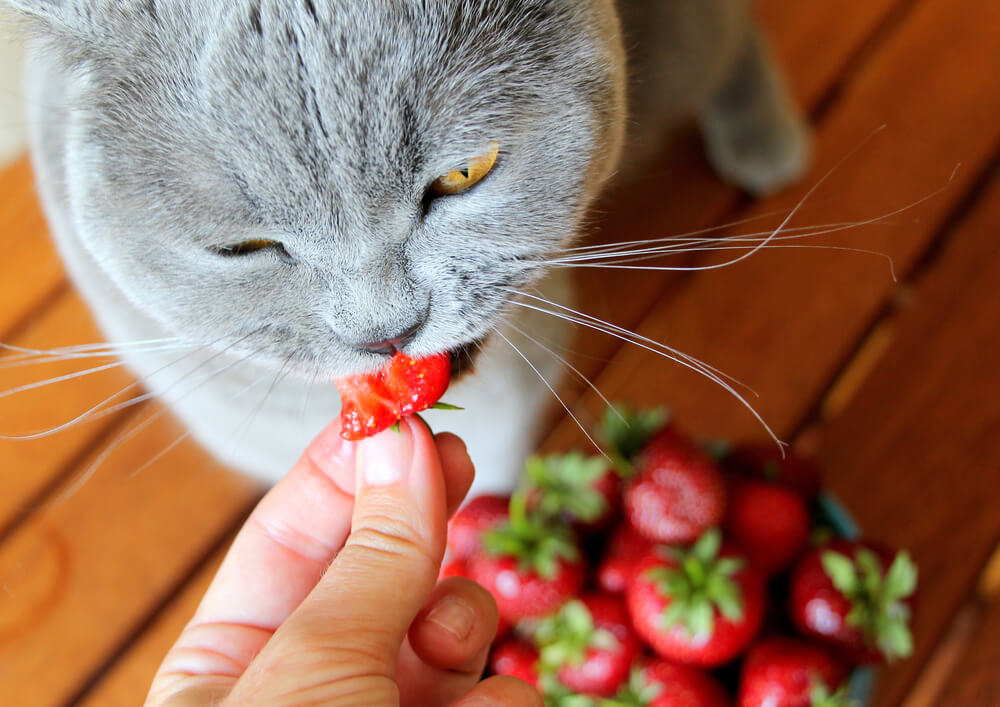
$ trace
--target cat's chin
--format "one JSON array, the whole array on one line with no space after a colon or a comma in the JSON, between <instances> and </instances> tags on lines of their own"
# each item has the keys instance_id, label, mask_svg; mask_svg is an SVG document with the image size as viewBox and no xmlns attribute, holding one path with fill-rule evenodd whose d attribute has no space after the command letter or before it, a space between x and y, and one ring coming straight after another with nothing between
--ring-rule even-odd
<instances>
[{"instance_id":1,"label":"cat's chin","mask_svg":"<svg viewBox=\"0 0 1000 707\"><path fill-rule=\"evenodd\" d=\"M450 351L451 361L451 382L455 383L474 371L476 359L480 356L487 337L484 336L476 340L471 341L461 346Z\"/></svg>"}]
</instances>

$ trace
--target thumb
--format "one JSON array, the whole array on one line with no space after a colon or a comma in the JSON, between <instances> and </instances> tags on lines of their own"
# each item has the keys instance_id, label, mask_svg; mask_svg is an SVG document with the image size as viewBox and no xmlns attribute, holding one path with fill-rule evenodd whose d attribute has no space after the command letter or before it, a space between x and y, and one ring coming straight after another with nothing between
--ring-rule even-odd
<instances>
[{"instance_id":1,"label":"thumb","mask_svg":"<svg viewBox=\"0 0 1000 707\"><path fill-rule=\"evenodd\" d=\"M357 491L351 533L344 547L315 589L275 634L235 687L229 699L232 704L399 704L395 665L403 640L435 584L445 546L447 517L445 486L434 440L426 426L414 417L402 420L399 432L387 431L360 443L357 452Z\"/></svg>"}]
</instances>

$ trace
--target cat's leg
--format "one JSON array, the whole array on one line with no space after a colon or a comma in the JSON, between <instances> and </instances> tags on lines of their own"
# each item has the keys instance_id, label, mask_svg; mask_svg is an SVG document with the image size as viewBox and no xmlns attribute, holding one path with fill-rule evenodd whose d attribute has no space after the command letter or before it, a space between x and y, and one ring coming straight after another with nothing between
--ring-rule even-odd
<instances>
[{"instance_id":1,"label":"cat's leg","mask_svg":"<svg viewBox=\"0 0 1000 707\"><path fill-rule=\"evenodd\" d=\"M811 153L810 133L802 114L790 98L779 68L773 59L764 39L756 29L751 29L745 46L726 80L709 98L700 111L700 123L710 160L723 177L756 195L764 195L777 190L799 178L807 168Z\"/></svg>"}]
</instances>

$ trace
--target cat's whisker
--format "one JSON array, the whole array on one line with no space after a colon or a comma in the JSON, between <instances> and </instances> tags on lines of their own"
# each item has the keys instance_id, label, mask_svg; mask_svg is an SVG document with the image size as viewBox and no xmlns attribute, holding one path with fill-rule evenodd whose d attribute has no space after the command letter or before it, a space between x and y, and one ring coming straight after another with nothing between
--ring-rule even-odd
<instances>
[{"instance_id":1,"label":"cat's whisker","mask_svg":"<svg viewBox=\"0 0 1000 707\"><path fill-rule=\"evenodd\" d=\"M564 357L558 354L549 347L542 343L537 339L528 334L522 329L509 322L506 325L551 355L565 367L571 371L591 389L607 406L612 412L624 422L626 422L625 418L619 411L617 406L611 404L610 400L599 390L599 388L574 366L567 361Z\"/></svg>"},{"instance_id":2,"label":"cat's whisker","mask_svg":"<svg viewBox=\"0 0 1000 707\"><path fill-rule=\"evenodd\" d=\"M683 365L688 366L703 373L710 373L743 388L756 397L760 397L758 393L745 383L699 359L660 342L553 301L538 296L508 288L508 292L529 297L539 302L553 306L575 317L584 320L567 319L613 336L625 342L640 345L639 341L647 345L642 347ZM514 304L533 309L536 307L514 300L507 300ZM561 316L549 310L539 309L538 311L554 316Z\"/></svg>"},{"instance_id":3,"label":"cat's whisker","mask_svg":"<svg viewBox=\"0 0 1000 707\"><path fill-rule=\"evenodd\" d=\"M281 367L275 375L269 387L259 402L236 428L230 437L229 442L230 443L236 440L242 432L244 427L249 431L257 417L260 413L268 399L282 378L288 374L286 370L292 359L292 355L289 355L284 361Z\"/></svg>"},{"instance_id":4,"label":"cat's whisker","mask_svg":"<svg viewBox=\"0 0 1000 707\"><path fill-rule=\"evenodd\" d=\"M711 237L691 237L697 235L726 229L731 226L727 225L712 229L707 229L689 234L668 237L583 246L579 248L577 253L554 259L564 260L594 256L598 256L605 252L614 252L619 249L623 252L628 252L632 249L660 244L668 244L659 247L667 248L678 247L671 244L700 243L710 243L728 239L764 237L772 232L771 229L739 235ZM870 221L844 222L786 228L785 233L795 233L857 226L888 219L890 214ZM562 252L557 250L552 253Z\"/></svg>"},{"instance_id":5,"label":"cat's whisker","mask_svg":"<svg viewBox=\"0 0 1000 707\"><path fill-rule=\"evenodd\" d=\"M71 420L50 429L24 435L0 435L0 440L9 441L24 441L41 439L55 435L78 424L102 419L106 417L155 397L155 393L146 393L106 408L104 406L128 392L142 385L141 381L134 381ZM156 369L149 374L150 378L182 362L207 347L202 346L179 357ZM223 352L252 336L257 331L253 331L226 348ZM164 395L182 382L185 378L181 378L163 391ZM222 352L214 355L200 365L199 368L217 358ZM223 336L206 346L213 346L226 337Z\"/></svg>"},{"instance_id":6,"label":"cat's whisker","mask_svg":"<svg viewBox=\"0 0 1000 707\"><path fill-rule=\"evenodd\" d=\"M122 354L168 353L197 347L193 343L184 345L162 345L143 348L73 353L63 353L65 354L43 352L39 354L27 353L16 355L4 356L0 361L0 368L11 368L56 363L66 361L116 357Z\"/></svg>"},{"instance_id":7,"label":"cat's whisker","mask_svg":"<svg viewBox=\"0 0 1000 707\"><path fill-rule=\"evenodd\" d=\"M126 362L122 361L118 361L113 363L108 364L32 383L13 388L0 393L0 400L21 393L42 388L59 383L69 381L96 374L104 371L111 370L125 366Z\"/></svg>"},{"instance_id":8,"label":"cat's whisker","mask_svg":"<svg viewBox=\"0 0 1000 707\"><path fill-rule=\"evenodd\" d=\"M563 263L555 264L559 267L619 269L650 271L699 271L707 268L696 266L670 266L628 265L627 263L639 262L662 257L662 255L645 255L603 263ZM880 257L887 261L893 282L898 282L895 260L887 254L880 251L842 246L837 246L809 244L787 244L773 243L764 247L768 250L781 249L808 249L841 251ZM686 249L677 253L739 250L745 250L752 246L730 246L720 245Z\"/></svg>"},{"instance_id":9,"label":"cat's whisker","mask_svg":"<svg viewBox=\"0 0 1000 707\"><path fill-rule=\"evenodd\" d=\"M543 383L550 391L567 413L578 426L587 438L601 454L611 461L610 457L598 443L550 383L538 369L522 351L507 337L497 328L493 326L493 331L509 345L527 364L536 374Z\"/></svg>"},{"instance_id":10,"label":"cat's whisker","mask_svg":"<svg viewBox=\"0 0 1000 707\"><path fill-rule=\"evenodd\" d=\"M56 504L64 502L73 496L100 468L111 455L125 443L134 438L157 420L173 406L197 390L202 386L231 369L248 361L263 349L259 349L214 371L206 378L184 392L176 399L163 403L160 408L122 433L98 455L98 456L70 486L52 500ZM241 341L256 333L259 329L248 334L244 337L200 364L195 370L188 374L188 378Z\"/></svg>"},{"instance_id":11,"label":"cat's whisker","mask_svg":"<svg viewBox=\"0 0 1000 707\"><path fill-rule=\"evenodd\" d=\"M734 397L749 411L773 440L783 449L786 445L774 432L749 401L721 377L733 378L725 374L713 373L714 368L680 352L675 356L641 342L647 341L656 346L672 350L664 345L631 332L624 331L638 339L634 339L614 331L614 329L621 329L605 323L597 324L581 317L569 315L509 299L511 303L547 314L603 332L669 359L699 373L715 383ZM564 309L570 309L553 302L548 303ZM519 293L529 297L533 297L525 293Z\"/></svg>"},{"instance_id":12,"label":"cat's whisker","mask_svg":"<svg viewBox=\"0 0 1000 707\"><path fill-rule=\"evenodd\" d=\"M192 430L187 430L165 448L137 469L130 473L128 478L134 478L157 462L182 443L192 435ZM234 402L238 400L254 388L267 379L269 374L266 374L261 376L252 383L245 387L229 398L229 402Z\"/></svg>"}]
</instances>

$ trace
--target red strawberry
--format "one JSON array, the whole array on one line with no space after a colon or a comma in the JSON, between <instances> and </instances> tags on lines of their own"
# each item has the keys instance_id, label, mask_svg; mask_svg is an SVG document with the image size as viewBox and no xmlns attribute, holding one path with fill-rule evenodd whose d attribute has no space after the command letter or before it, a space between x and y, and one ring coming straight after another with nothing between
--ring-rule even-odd
<instances>
[{"instance_id":1,"label":"red strawberry","mask_svg":"<svg viewBox=\"0 0 1000 707\"><path fill-rule=\"evenodd\" d=\"M606 545L603 558L597 570L597 583L606 593L623 593L630 581L636 563L652 549L654 544L638 533L628 522L622 522L617 527Z\"/></svg>"},{"instance_id":2,"label":"red strawberry","mask_svg":"<svg viewBox=\"0 0 1000 707\"><path fill-rule=\"evenodd\" d=\"M730 548L721 546L721 533L714 529L704 534L691 549L657 547L637 564L633 579L626 591L626 598L633 625L640 637L662 657L686 664L708 667L718 666L737 656L757 634L764 617L765 585L763 577Z\"/></svg>"},{"instance_id":3,"label":"red strawberry","mask_svg":"<svg viewBox=\"0 0 1000 707\"><path fill-rule=\"evenodd\" d=\"M713 677L699 669L654 658L645 660L640 668L634 669L628 686L622 689L611 703L615 707L728 707L731 701L720 683Z\"/></svg>"},{"instance_id":4,"label":"red strawberry","mask_svg":"<svg viewBox=\"0 0 1000 707\"><path fill-rule=\"evenodd\" d=\"M805 635L814 637L841 651L844 657L855 663L875 663L908 656L912 651L912 638L909 626L917 580L917 569L907 552L894 552L871 543L836 540L806 554L795 567L790 582L789 610L792 620Z\"/></svg>"},{"instance_id":5,"label":"red strawberry","mask_svg":"<svg viewBox=\"0 0 1000 707\"><path fill-rule=\"evenodd\" d=\"M485 532L507 521L510 498L506 496L484 495L472 499L456 512L449 523L447 544L452 556L457 559L465 559L475 553L481 546L481 536Z\"/></svg>"},{"instance_id":6,"label":"red strawberry","mask_svg":"<svg viewBox=\"0 0 1000 707\"><path fill-rule=\"evenodd\" d=\"M565 603L557 614L542 620L535 633L535 641L540 648L542 672L554 672L562 686L576 693L597 696L612 696L627 679L633 662L640 650L640 645L630 625L626 609L620 598L608 595L590 595Z\"/></svg>"},{"instance_id":7,"label":"red strawberry","mask_svg":"<svg viewBox=\"0 0 1000 707\"><path fill-rule=\"evenodd\" d=\"M483 535L483 549L468 559L470 577L478 582L495 597L500 616L511 622L516 622L523 618L542 616L551 612L569 598L576 595L584 580L584 571L581 553L570 531L540 516L527 514L525 495L518 493L510 501L510 519L505 523Z\"/></svg>"},{"instance_id":8,"label":"red strawberry","mask_svg":"<svg viewBox=\"0 0 1000 707\"><path fill-rule=\"evenodd\" d=\"M530 458L526 464L526 489L532 509L548 517L560 519L586 529L599 529L609 524L618 508L620 496L620 476L602 456L587 457L577 451L566 454Z\"/></svg>"},{"instance_id":9,"label":"red strawberry","mask_svg":"<svg viewBox=\"0 0 1000 707\"><path fill-rule=\"evenodd\" d=\"M738 480L729 484L727 498L728 509L725 524L726 535L745 552L753 566L768 575L775 574L785 569L807 545L809 539L810 519L806 502L798 493L785 486L764 481L750 480Z\"/></svg>"},{"instance_id":10,"label":"red strawberry","mask_svg":"<svg viewBox=\"0 0 1000 707\"><path fill-rule=\"evenodd\" d=\"M772 637L760 641L748 650L743 662L738 702L738 707L847 707L847 702L836 696L831 696L847 675L844 666L824 651L801 640L785 637Z\"/></svg>"},{"instance_id":11,"label":"red strawberry","mask_svg":"<svg viewBox=\"0 0 1000 707\"><path fill-rule=\"evenodd\" d=\"M625 491L624 504L626 516L638 531L654 542L669 543L688 543L694 541L710 528L722 522L725 507L724 479L712 458L671 426L658 433L641 452L636 463L637 476Z\"/></svg>"},{"instance_id":12,"label":"red strawberry","mask_svg":"<svg viewBox=\"0 0 1000 707\"><path fill-rule=\"evenodd\" d=\"M452 577L468 577L468 569L464 560L460 559L455 559L443 565L439 572L438 581Z\"/></svg>"},{"instance_id":13,"label":"red strawberry","mask_svg":"<svg viewBox=\"0 0 1000 707\"><path fill-rule=\"evenodd\" d=\"M536 648L529 643L516 639L511 639L498 644L493 649L490 660L490 671L496 675L504 675L516 677L526 681L537 688L539 684L538 664L539 654Z\"/></svg>"},{"instance_id":14,"label":"red strawberry","mask_svg":"<svg viewBox=\"0 0 1000 707\"><path fill-rule=\"evenodd\" d=\"M815 462L789 451L782 458L782 451L776 445L763 443L744 443L734 447L725 458L724 463L726 470L738 475L766 480L783 484L797 491L809 501L815 499L819 493L822 483L822 472Z\"/></svg>"},{"instance_id":15,"label":"red strawberry","mask_svg":"<svg viewBox=\"0 0 1000 707\"><path fill-rule=\"evenodd\" d=\"M667 424L670 416L668 411L662 407L644 410L635 409L625 405L615 405L607 408L604 412L597 434L622 477L630 478L634 471L632 461L638 452L648 443L651 438Z\"/></svg>"},{"instance_id":16,"label":"red strawberry","mask_svg":"<svg viewBox=\"0 0 1000 707\"><path fill-rule=\"evenodd\" d=\"M334 381L341 397L341 434L345 439L356 441L376 434L392 426L402 417L434 406L447 389L450 378L450 357L447 352L415 360L398 351L389 362L379 371L342 378Z\"/></svg>"}]
</instances>

